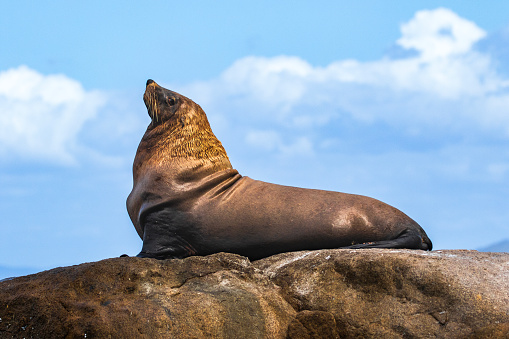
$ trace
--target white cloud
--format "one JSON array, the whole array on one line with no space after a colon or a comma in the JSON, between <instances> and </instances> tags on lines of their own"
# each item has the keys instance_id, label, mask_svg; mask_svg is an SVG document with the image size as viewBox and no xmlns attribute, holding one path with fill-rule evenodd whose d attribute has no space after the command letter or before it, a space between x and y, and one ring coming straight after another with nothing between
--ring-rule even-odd
<instances>
[{"instance_id":1,"label":"white cloud","mask_svg":"<svg viewBox=\"0 0 509 339\"><path fill-rule=\"evenodd\" d=\"M285 105L301 98L306 91L306 84L303 80L312 75L314 70L308 63L297 57L280 56L272 58L247 57L239 60L223 73L220 81L227 85L226 90L233 91L238 91L244 94L251 95L260 100L271 102L276 105L281 104Z\"/></svg>"},{"instance_id":2,"label":"white cloud","mask_svg":"<svg viewBox=\"0 0 509 339\"><path fill-rule=\"evenodd\" d=\"M271 151L279 147L281 143L281 137L279 133L275 131L269 130L258 130L254 131L249 131L246 135L245 139L247 143L259 148L269 151Z\"/></svg>"},{"instance_id":3,"label":"white cloud","mask_svg":"<svg viewBox=\"0 0 509 339\"><path fill-rule=\"evenodd\" d=\"M420 58L424 60L429 60L451 56L465 53L470 51L474 43L486 36L486 32L481 29L474 23L460 17L449 9L441 8L434 10L424 10L417 12L412 20L406 23L401 26L402 37L396 42L406 49L415 49L420 52Z\"/></svg>"},{"instance_id":4,"label":"white cloud","mask_svg":"<svg viewBox=\"0 0 509 339\"><path fill-rule=\"evenodd\" d=\"M43 75L25 66L21 66L0 73L0 154L21 159L36 159L67 164L75 163L76 159L73 153L76 147L76 139L84 123L95 116L99 108L105 103L106 99L104 95L97 91L85 91L80 83L63 75Z\"/></svg>"},{"instance_id":5,"label":"white cloud","mask_svg":"<svg viewBox=\"0 0 509 339\"><path fill-rule=\"evenodd\" d=\"M245 139L248 144L267 151L277 151L281 154L286 156L290 155L309 155L313 154L313 148L312 143L307 137L298 137L289 142L284 142L280 133L273 130L252 130L247 133Z\"/></svg>"}]
</instances>

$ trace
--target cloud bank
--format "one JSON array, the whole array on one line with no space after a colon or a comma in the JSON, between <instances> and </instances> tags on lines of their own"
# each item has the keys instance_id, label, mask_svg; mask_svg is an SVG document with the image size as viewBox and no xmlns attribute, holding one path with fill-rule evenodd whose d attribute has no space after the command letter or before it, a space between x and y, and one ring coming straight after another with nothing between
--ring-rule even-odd
<instances>
[{"instance_id":1,"label":"cloud bank","mask_svg":"<svg viewBox=\"0 0 509 339\"><path fill-rule=\"evenodd\" d=\"M497 63L488 51L479 51L476 46L487 38L487 33L474 23L447 9L440 9L419 11L408 21L400 26L401 36L395 42L393 53L375 61L339 60L324 67L315 66L296 56L259 57L251 56L239 59L215 79L179 86L170 86L191 97L205 108L216 129L228 131L235 130L245 146L281 155L309 155L335 144L360 126L373 128L367 132L374 135L385 129L396 139L424 137L461 139L486 136L506 140L509 136L509 79L497 71ZM102 127L84 125L96 117L108 100L106 94L98 91L85 91L79 82L64 75L43 75L25 66L0 72L0 154L17 159L43 160L64 164L76 163L79 133L83 134L94 148L103 147L94 135L99 131L121 129L115 110L102 116ZM132 132L140 121L131 113L121 113L127 129Z\"/></svg>"},{"instance_id":2,"label":"cloud bank","mask_svg":"<svg viewBox=\"0 0 509 339\"><path fill-rule=\"evenodd\" d=\"M33 160L48 161L61 164L72 164L76 162L75 153L77 145L77 136L85 122L95 117L98 111L106 102L106 96L98 91L85 91L78 81L71 79L64 75L44 75L25 66L21 66L0 73L0 153L3 157L21 160Z\"/></svg>"},{"instance_id":3,"label":"cloud bank","mask_svg":"<svg viewBox=\"0 0 509 339\"><path fill-rule=\"evenodd\" d=\"M271 150L284 152L305 139L306 149L315 149L320 142L310 134L311 129L331 127L349 119L357 123L368 124L380 124L398 131L403 135L424 135L469 137L472 133L505 139L509 138L509 79L498 73L490 54L476 50L476 44L487 36L486 32L470 21L447 9L419 10L412 19L400 26L401 36L395 43L395 48L404 52L405 57L396 57L389 55L374 61L340 60L323 67L316 67L296 56L260 57L250 56L237 61L216 79L179 87L215 115L228 115L222 121L238 119L252 127L244 131L245 139L248 144ZM289 134L300 134L297 139L290 140ZM285 136L285 129L293 131ZM274 126L268 130L267 125Z\"/></svg>"}]
</instances>

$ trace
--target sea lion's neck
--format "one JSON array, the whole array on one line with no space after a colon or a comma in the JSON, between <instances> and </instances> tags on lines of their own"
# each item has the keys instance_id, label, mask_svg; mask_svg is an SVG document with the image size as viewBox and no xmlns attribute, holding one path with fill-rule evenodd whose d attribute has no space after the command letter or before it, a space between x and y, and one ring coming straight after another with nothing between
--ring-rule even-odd
<instances>
[{"instance_id":1,"label":"sea lion's neck","mask_svg":"<svg viewBox=\"0 0 509 339\"><path fill-rule=\"evenodd\" d=\"M151 168L158 167L173 174L175 181L186 181L201 177L223 170L233 168L221 143L212 132L208 120L203 112L198 106L199 111L194 110L190 112L182 109L170 120L148 129L143 137L138 149L134 166L146 167L147 165Z\"/></svg>"}]
</instances>

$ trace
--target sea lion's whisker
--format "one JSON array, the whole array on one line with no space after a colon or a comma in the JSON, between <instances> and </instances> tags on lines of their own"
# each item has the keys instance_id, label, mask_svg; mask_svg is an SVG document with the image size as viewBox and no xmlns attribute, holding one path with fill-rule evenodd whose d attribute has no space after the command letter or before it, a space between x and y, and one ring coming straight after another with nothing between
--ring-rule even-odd
<instances>
[{"instance_id":1,"label":"sea lion's whisker","mask_svg":"<svg viewBox=\"0 0 509 339\"><path fill-rule=\"evenodd\" d=\"M154 101L154 113L156 122L158 122L158 117L159 111L158 107L157 102Z\"/></svg>"},{"instance_id":2,"label":"sea lion's whisker","mask_svg":"<svg viewBox=\"0 0 509 339\"><path fill-rule=\"evenodd\" d=\"M153 101L152 97L153 98L151 93L150 92L149 99L149 104L151 116L152 120L153 118Z\"/></svg>"},{"instance_id":3,"label":"sea lion's whisker","mask_svg":"<svg viewBox=\"0 0 509 339\"><path fill-rule=\"evenodd\" d=\"M156 102L154 100L153 108L154 106L154 117L157 123L158 118L157 120L158 112L158 107Z\"/></svg>"},{"instance_id":4,"label":"sea lion's whisker","mask_svg":"<svg viewBox=\"0 0 509 339\"><path fill-rule=\"evenodd\" d=\"M156 104L155 102L153 93L150 93L149 99L150 97L149 104L151 112L151 116L153 120L154 118L157 123L157 115Z\"/></svg>"}]
</instances>

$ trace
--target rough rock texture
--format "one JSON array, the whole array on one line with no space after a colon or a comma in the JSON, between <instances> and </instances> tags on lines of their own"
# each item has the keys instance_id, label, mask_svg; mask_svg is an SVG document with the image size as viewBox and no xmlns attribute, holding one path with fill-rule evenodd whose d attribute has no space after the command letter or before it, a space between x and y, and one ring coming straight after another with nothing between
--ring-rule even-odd
<instances>
[{"instance_id":1,"label":"rough rock texture","mask_svg":"<svg viewBox=\"0 0 509 339\"><path fill-rule=\"evenodd\" d=\"M296 319L290 324L289 335L301 338L318 338L316 324L320 322L324 324L320 330L342 338L458 338L479 335L482 331L484 337L509 337L509 255L498 253L481 253L474 251L443 251L429 252L405 250L334 250L314 252L286 253L257 263L257 267L270 277L273 282L282 288L286 300L298 311Z\"/></svg>"},{"instance_id":2,"label":"rough rock texture","mask_svg":"<svg viewBox=\"0 0 509 339\"><path fill-rule=\"evenodd\" d=\"M367 250L328 250L285 253L254 262L233 254L221 253L205 257L192 257L181 260L158 261L153 259L119 258L56 269L0 282L0 338L202 338L422 338L509 338L509 253L482 253L474 251L424 251L371 249Z\"/></svg>"}]
</instances>

